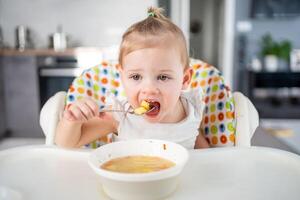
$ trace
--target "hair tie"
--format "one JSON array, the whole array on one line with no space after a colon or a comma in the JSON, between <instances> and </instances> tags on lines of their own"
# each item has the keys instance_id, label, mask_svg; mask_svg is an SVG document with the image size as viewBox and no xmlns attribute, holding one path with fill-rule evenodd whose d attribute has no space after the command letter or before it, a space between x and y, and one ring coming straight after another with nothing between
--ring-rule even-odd
<instances>
[{"instance_id":1,"label":"hair tie","mask_svg":"<svg viewBox=\"0 0 300 200\"><path fill-rule=\"evenodd\" d=\"M148 15L150 17L155 17L155 13L153 12L149 12Z\"/></svg>"}]
</instances>

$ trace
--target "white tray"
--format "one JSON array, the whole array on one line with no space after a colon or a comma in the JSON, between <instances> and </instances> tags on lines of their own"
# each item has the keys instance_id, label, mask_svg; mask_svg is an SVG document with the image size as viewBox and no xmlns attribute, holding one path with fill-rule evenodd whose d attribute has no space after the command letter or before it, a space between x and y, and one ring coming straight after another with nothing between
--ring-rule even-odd
<instances>
[{"instance_id":1,"label":"white tray","mask_svg":"<svg viewBox=\"0 0 300 200\"><path fill-rule=\"evenodd\" d=\"M223 199L238 200L243 199L280 200L284 199L295 200L300 200L300 158L298 155L275 149L258 147L253 147L249 148L220 148L201 150L195 150L190 152L190 159L182 175L180 185L174 194L167 199L176 200L203 199L207 200L214 199L218 200ZM88 151L74 151L59 149L54 147L38 146L29 146L0 151L0 185L4 186L21 194L23 200L28 200L66 199L79 200L85 199L94 200L108 200L109 198L104 194L95 174L89 167L87 163L88 155Z\"/></svg>"}]
</instances>

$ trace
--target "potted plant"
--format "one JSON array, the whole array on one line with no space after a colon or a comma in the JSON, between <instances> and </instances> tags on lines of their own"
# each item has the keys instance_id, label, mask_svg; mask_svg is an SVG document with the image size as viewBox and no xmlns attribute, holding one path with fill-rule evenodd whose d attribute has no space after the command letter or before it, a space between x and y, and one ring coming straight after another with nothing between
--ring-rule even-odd
<instances>
[{"instance_id":1,"label":"potted plant","mask_svg":"<svg viewBox=\"0 0 300 200\"><path fill-rule=\"evenodd\" d=\"M290 41L288 40L282 40L284 41L280 42L279 47L280 45L279 55L278 53L279 61L279 65L281 68L285 68L289 66L290 62L290 56L292 49L292 45Z\"/></svg>"},{"instance_id":2,"label":"potted plant","mask_svg":"<svg viewBox=\"0 0 300 200\"><path fill-rule=\"evenodd\" d=\"M264 66L267 71L277 71L278 65L278 57L279 47L277 43L275 42L270 34L267 34L262 37L262 47L261 54L264 60Z\"/></svg>"},{"instance_id":3,"label":"potted plant","mask_svg":"<svg viewBox=\"0 0 300 200\"><path fill-rule=\"evenodd\" d=\"M289 61L290 54L292 47L291 42L287 40L282 40L284 41L278 42L274 41L271 35L268 33L262 37L262 47L261 54L264 60L265 68L268 71L273 71L271 72L277 71L277 70L279 66L283 68L287 66Z\"/></svg>"}]
</instances>

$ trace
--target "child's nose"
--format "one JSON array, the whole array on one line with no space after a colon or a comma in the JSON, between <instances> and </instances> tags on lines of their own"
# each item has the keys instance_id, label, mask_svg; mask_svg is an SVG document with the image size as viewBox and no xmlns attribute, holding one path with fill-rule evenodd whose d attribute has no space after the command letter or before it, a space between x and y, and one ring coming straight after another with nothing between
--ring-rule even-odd
<instances>
[{"instance_id":1,"label":"child's nose","mask_svg":"<svg viewBox=\"0 0 300 200\"><path fill-rule=\"evenodd\" d=\"M149 80L145 81L142 87L142 92L145 94L155 94L159 92L158 88L154 82Z\"/></svg>"}]
</instances>

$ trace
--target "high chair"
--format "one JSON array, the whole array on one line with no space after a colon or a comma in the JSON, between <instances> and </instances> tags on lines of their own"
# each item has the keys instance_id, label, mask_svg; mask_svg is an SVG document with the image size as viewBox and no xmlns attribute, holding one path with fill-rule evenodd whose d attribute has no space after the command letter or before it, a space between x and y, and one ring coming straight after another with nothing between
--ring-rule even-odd
<instances>
[{"instance_id":1,"label":"high chair","mask_svg":"<svg viewBox=\"0 0 300 200\"><path fill-rule=\"evenodd\" d=\"M191 59L191 65L193 72L190 88L202 90L203 95L202 99L205 103L205 106L202 120L199 124L199 132L204 135L211 147L234 146L244 146L249 147L251 144L251 138L255 130L258 126L259 119L258 114L255 108L248 98L238 91L232 94L228 86L225 85L224 79L220 72L214 67L200 60ZM62 91L57 93L46 102L40 113L40 124L46 137L46 145L54 145L55 130L64 108L69 106L76 100L86 96L95 99L101 108L105 107L106 95L108 92L121 100L126 97L120 81L120 76L116 68L117 64L113 63L102 62L101 64L84 71L81 76L75 78L67 93ZM110 142L110 138L104 138L96 141L87 146L95 148L104 142Z\"/></svg>"}]
</instances>

